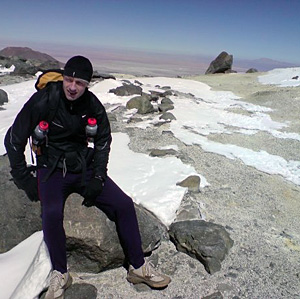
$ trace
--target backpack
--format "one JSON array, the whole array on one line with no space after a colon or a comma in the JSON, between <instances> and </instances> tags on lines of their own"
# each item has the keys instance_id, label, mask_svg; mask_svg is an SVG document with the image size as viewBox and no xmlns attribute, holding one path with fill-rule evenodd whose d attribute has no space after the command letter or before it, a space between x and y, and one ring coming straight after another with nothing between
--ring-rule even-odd
<instances>
[{"instance_id":1,"label":"backpack","mask_svg":"<svg viewBox=\"0 0 300 299\"><path fill-rule=\"evenodd\" d=\"M35 87L37 91L39 91L46 87L49 84L55 82L62 81L63 79L63 70L59 69L50 69L43 72L39 76L35 84ZM59 96L57 88L51 88L51 90L49 96L50 99L49 104L47 111L45 111L43 119L44 120L49 123L51 123L57 111L59 103L58 98L59 100ZM36 153L38 156L40 153L40 147L33 144L32 139L31 142L31 147L32 151ZM33 161L33 156L32 158L32 163Z\"/></svg>"},{"instance_id":2,"label":"backpack","mask_svg":"<svg viewBox=\"0 0 300 299\"><path fill-rule=\"evenodd\" d=\"M62 81L63 79L63 70L61 69L50 69L43 72L42 73L38 78L35 84L35 87L37 91L38 91L44 88L48 83L53 82Z\"/></svg>"}]
</instances>

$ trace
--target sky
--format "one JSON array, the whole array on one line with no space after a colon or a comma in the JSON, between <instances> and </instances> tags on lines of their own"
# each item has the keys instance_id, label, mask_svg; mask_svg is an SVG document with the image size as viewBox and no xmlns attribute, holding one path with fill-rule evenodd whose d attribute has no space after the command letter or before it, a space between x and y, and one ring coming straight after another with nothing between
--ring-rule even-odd
<instances>
[{"instance_id":1,"label":"sky","mask_svg":"<svg viewBox=\"0 0 300 299\"><path fill-rule=\"evenodd\" d=\"M237 58L248 59L268 58L280 61L300 64L300 22L299 18L300 0L254 0L250 1L242 0L154 0L150 1L132 0L74 0L54 1L46 0L42 1L30 0L23 1L9 0L1 0L0 34L0 46L28 46L38 50L45 50L48 54L51 47L51 52L70 53L74 51L85 53L97 52L99 48L109 49L120 49L124 52L129 52L133 50L192 55L207 55L215 58L223 49Z\"/></svg>"},{"instance_id":2,"label":"sky","mask_svg":"<svg viewBox=\"0 0 300 299\"><path fill-rule=\"evenodd\" d=\"M242 134L255 134L261 131L267 132L276 138L290 138L300 141L300 135L296 133L286 133L285 129L289 124L273 121L269 116L270 108L251 104L244 102L231 92L227 91L212 91L208 85L200 82L178 78L166 78L160 77L146 78L128 79L143 82L143 91L155 90L163 91L154 86L171 86L173 90L194 94L196 98L192 99L183 95L171 97L175 107L172 111L176 119L171 122L170 129L177 138L187 145L199 145L204 151L215 153L231 159L240 159L244 164L256 168L264 173L279 175L285 180L300 186L300 161L287 161L282 157L270 154L264 151L257 151L230 144L223 144L208 140L207 135L214 133L228 133L238 132ZM173 222L186 189L175 184L190 175L199 175L201 179L200 190L211 184L202 173L197 173L191 165L182 163L178 157L151 157L146 154L133 152L129 148L129 136L124 133L114 133L108 173L124 191L132 197L135 202L142 205L151 211L167 226ZM37 232L6 253L0 254L0 299L16 298L33 299L38 295L47 284L47 279L51 269L49 258L43 239L43 232ZM0 87L9 94L9 102L4 105L5 110L0 111L0 155L5 154L3 143L4 135L20 109L34 91L34 80L24 82ZM103 103L110 103L109 112L120 106L125 106L130 97L120 97L108 92L112 88L122 85L122 81L109 79L98 83L91 87L91 91L99 97ZM271 71L257 78L261 84L276 84L281 87L288 86L300 86L300 81L291 79L295 74L299 74L300 68L291 68ZM160 121L157 115L151 121L148 114L141 122L131 125L144 129ZM252 112L252 116L231 112L227 110L238 105L243 110ZM135 114L137 110L133 109L125 112L125 119ZM172 143L163 148L178 150L177 146ZM201 217L205 220L205 207L201 211ZM26 157L30 164L30 154L27 148Z\"/></svg>"}]
</instances>

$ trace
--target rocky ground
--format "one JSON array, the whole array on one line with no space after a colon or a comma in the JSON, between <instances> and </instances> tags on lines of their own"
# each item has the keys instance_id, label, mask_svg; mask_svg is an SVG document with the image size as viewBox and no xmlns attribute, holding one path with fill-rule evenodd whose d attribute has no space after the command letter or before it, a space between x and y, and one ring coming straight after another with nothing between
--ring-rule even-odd
<instances>
[{"instance_id":1,"label":"rocky ground","mask_svg":"<svg viewBox=\"0 0 300 299\"><path fill-rule=\"evenodd\" d=\"M149 154L151 149L173 144L177 145L183 161L194 166L197 172L203 174L211 184L198 194L187 193L183 201L178 218L185 214L192 219L203 217L207 220L223 225L229 232L235 243L229 254L223 262L221 271L211 275L206 272L202 264L190 257L177 251L171 242L164 242L152 256L160 270L172 277L172 281L168 288L159 291L151 289L143 285L139 286L130 285L126 280L126 270L121 268L98 274L76 273L76 282L90 283L98 287L98 298L254 298L300 298L300 272L299 267L300 245L299 225L300 203L300 187L286 181L280 176L267 174L245 165L240 160L231 160L219 155L205 152L198 146L187 146L168 133L168 125L145 130L134 128L128 129L122 121L122 113L115 112L117 120L112 122L114 130L128 133L130 137L130 147L133 151ZM281 88L273 86L265 86L258 83L256 74L233 74L229 75L211 75L191 78L208 84L215 90L229 90L242 97L241 100L275 109L269 114L273 119L281 122L286 121L290 122L286 131L299 132L300 88ZM264 132L250 136L239 134L228 135L222 134L210 136L211 139L220 142L234 144L255 150L264 150L272 154L280 156L288 160L300 160L300 142L289 139L277 139Z\"/></svg>"},{"instance_id":2,"label":"rocky ground","mask_svg":"<svg viewBox=\"0 0 300 299\"><path fill-rule=\"evenodd\" d=\"M183 162L191 165L210 182L210 186L206 187L199 193L187 193L178 212L178 219L186 218L195 219L201 218L223 225L235 242L226 258L222 263L222 269L212 275L208 274L201 263L183 253L178 252L172 243L166 241L152 254L151 258L161 271L173 277L170 285L165 290L153 290L144 285L133 286L126 281L126 271L123 267L98 274L74 273L75 283L86 283L95 285L98 290L98 298L260 298L300 298L300 221L300 187L285 180L280 176L267 174L248 166L238 160L230 160L217 154L205 152L198 146L187 146L173 136L168 130L168 124L143 130L136 128L129 128L123 121L123 113L122 109L115 111L112 126L114 131L126 132L130 137L130 147L133 151L149 154L152 149L176 143ZM260 85L257 80L258 74L230 74L193 77L192 79L206 83L216 90L229 90L242 97L241 100L275 109L270 114L273 120L282 122L289 121L289 126L285 131L300 133L300 87L288 88ZM289 139L278 139L265 132L249 136L240 134L224 135L226 134L210 135L210 139L218 142L234 144L254 150L264 150L272 154L280 156L287 160L300 160L300 142Z\"/></svg>"}]
</instances>

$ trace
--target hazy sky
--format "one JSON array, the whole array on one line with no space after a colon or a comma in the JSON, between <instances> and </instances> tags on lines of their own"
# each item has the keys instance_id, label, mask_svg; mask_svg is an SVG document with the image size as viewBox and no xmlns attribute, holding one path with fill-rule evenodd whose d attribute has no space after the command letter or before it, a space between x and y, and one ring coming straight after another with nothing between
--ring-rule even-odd
<instances>
[{"instance_id":1,"label":"hazy sky","mask_svg":"<svg viewBox=\"0 0 300 299\"><path fill-rule=\"evenodd\" d=\"M57 44L59 49L67 46L83 46L92 48L107 47L187 54L201 54L215 56L224 50L238 58L253 59L264 57L287 62L300 63L300 0L294 0L190 0L84 0L41 1L33 0L20 1L12 0L1 0L0 35L0 44L1 48L9 45L28 46L36 49L36 45L43 44Z\"/></svg>"}]
</instances>

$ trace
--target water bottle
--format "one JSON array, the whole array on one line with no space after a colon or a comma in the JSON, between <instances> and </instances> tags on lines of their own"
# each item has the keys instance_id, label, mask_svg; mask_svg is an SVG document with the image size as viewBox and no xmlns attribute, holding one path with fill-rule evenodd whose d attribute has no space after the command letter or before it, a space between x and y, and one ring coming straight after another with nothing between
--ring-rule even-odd
<instances>
[{"instance_id":1,"label":"water bottle","mask_svg":"<svg viewBox=\"0 0 300 299\"><path fill-rule=\"evenodd\" d=\"M36 127L33 134L32 139L32 143L34 146L38 146L42 144L44 141L46 137L48 132L49 126L48 122L44 121L41 121Z\"/></svg>"},{"instance_id":2,"label":"water bottle","mask_svg":"<svg viewBox=\"0 0 300 299\"><path fill-rule=\"evenodd\" d=\"M98 130L97 121L95 118L88 118L87 122L86 129L85 129L87 137L88 137L88 141L92 141L94 136L97 134L97 128Z\"/></svg>"}]
</instances>

